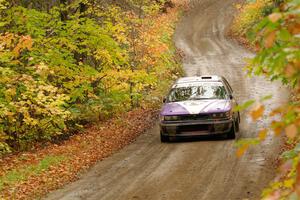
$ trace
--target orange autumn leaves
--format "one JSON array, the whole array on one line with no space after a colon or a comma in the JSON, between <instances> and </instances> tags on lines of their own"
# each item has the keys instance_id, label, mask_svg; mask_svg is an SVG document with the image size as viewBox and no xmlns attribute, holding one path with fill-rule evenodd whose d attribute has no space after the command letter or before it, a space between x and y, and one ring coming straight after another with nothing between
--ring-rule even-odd
<instances>
[{"instance_id":1,"label":"orange autumn leaves","mask_svg":"<svg viewBox=\"0 0 300 200\"><path fill-rule=\"evenodd\" d=\"M285 134L290 138L295 138L298 132L298 129L296 125L295 124L292 124L288 125L285 129Z\"/></svg>"},{"instance_id":2,"label":"orange autumn leaves","mask_svg":"<svg viewBox=\"0 0 300 200\"><path fill-rule=\"evenodd\" d=\"M270 128L273 132L275 136L279 136L282 132L283 133L290 139L295 139L298 133L298 128L300 124L300 120L298 123L285 124L284 122L273 120L270 126ZM264 105L260 104L257 104L256 106L249 111L249 115L252 121L255 122L263 118L264 114L266 113L266 109ZM256 138L254 139L258 142L261 142L265 140L269 131L267 128L262 128L258 133ZM281 117L285 114L284 109L285 108L279 107L270 112L268 116L270 118L278 116ZM243 143L245 144L240 145L237 150L236 153L237 156L240 157L244 154L251 145L247 143ZM287 107L286 111L290 110Z\"/></svg>"},{"instance_id":3,"label":"orange autumn leaves","mask_svg":"<svg viewBox=\"0 0 300 200\"><path fill-rule=\"evenodd\" d=\"M299 132L300 122L300 59L300 36L300 16L299 14L300 4L299 0L277 1L270 1L270 5L266 0L260 10L258 7L251 9L251 5L256 5L264 0L258 0L256 1L248 1L244 7L238 9L242 12L236 17L233 29L237 36L243 37L250 44L256 47L256 55L251 61L247 68L249 73L255 75L262 75L272 80L280 80L284 84L289 85L288 89L292 91L288 103L282 102L284 105L268 113L269 107L265 109L263 105L258 105L250 111L250 116L253 122L260 120L266 120L270 121L269 125L260 128L255 138L241 140L237 142L238 149L236 153L239 157L243 155L249 147L251 145L261 144L269 136L267 140L270 138L283 135L283 143L281 147L282 152L279 158L279 162L283 163L275 178L268 188L265 189L262 195L263 199L273 200L282 199L300 199L300 136ZM253 126L257 125L254 122Z\"/></svg>"},{"instance_id":4,"label":"orange autumn leaves","mask_svg":"<svg viewBox=\"0 0 300 200\"><path fill-rule=\"evenodd\" d=\"M269 33L268 32L266 38L265 36L264 46L267 48L271 48L273 45L276 39L276 32L275 30L273 31ZM282 14L278 13L272 13L272 14L268 16L268 19L273 23L277 22L278 20L282 18Z\"/></svg>"},{"instance_id":5,"label":"orange autumn leaves","mask_svg":"<svg viewBox=\"0 0 300 200\"><path fill-rule=\"evenodd\" d=\"M237 149L236 154L238 158L239 156L239 158L243 156L249 147L251 145L247 144L245 144L243 145Z\"/></svg>"},{"instance_id":6,"label":"orange autumn leaves","mask_svg":"<svg viewBox=\"0 0 300 200\"><path fill-rule=\"evenodd\" d=\"M267 129L262 129L260 132L259 130L258 137L260 141L264 141L266 138L268 132Z\"/></svg>"},{"instance_id":7,"label":"orange autumn leaves","mask_svg":"<svg viewBox=\"0 0 300 200\"><path fill-rule=\"evenodd\" d=\"M265 106L261 104L257 104L252 110L250 110L249 114L251 118L254 122L260 119L263 115L265 110ZM244 155L244 154L250 146L250 144L248 143L244 143L237 149L236 153L237 157L240 157ZM265 140L265 139L267 135L267 129L262 129L258 134L258 139L261 141Z\"/></svg>"},{"instance_id":8,"label":"orange autumn leaves","mask_svg":"<svg viewBox=\"0 0 300 200\"><path fill-rule=\"evenodd\" d=\"M291 14L287 16L282 15L284 14L278 13L273 13L269 15L268 18L271 22L275 24L275 23L279 22L280 19L283 19L284 23L286 26L287 28L288 33L292 35L296 35L300 33L300 23L298 22L297 21L297 17ZM279 33L277 29L275 29L265 33L265 37L264 44L265 48L271 48L274 44ZM285 24L285 23L289 23L287 24Z\"/></svg>"},{"instance_id":9,"label":"orange autumn leaves","mask_svg":"<svg viewBox=\"0 0 300 200\"><path fill-rule=\"evenodd\" d=\"M6 48L12 48L12 56L16 58L19 57L20 53L24 50L30 50L32 47L33 43L32 39L29 35L27 36L19 36L15 34L11 33L6 33L2 35L0 35L1 46L0 47L0 55L5 53L7 54L7 52Z\"/></svg>"},{"instance_id":10,"label":"orange autumn leaves","mask_svg":"<svg viewBox=\"0 0 300 200\"><path fill-rule=\"evenodd\" d=\"M263 116L265 109L266 108L262 105L257 105L255 108L250 111L250 115L253 121L256 121Z\"/></svg>"},{"instance_id":11,"label":"orange autumn leaves","mask_svg":"<svg viewBox=\"0 0 300 200\"><path fill-rule=\"evenodd\" d=\"M275 41L276 37L276 33L277 32L273 31L269 33L268 33L266 37L264 42L264 46L267 48L271 48L273 45Z\"/></svg>"}]
</instances>

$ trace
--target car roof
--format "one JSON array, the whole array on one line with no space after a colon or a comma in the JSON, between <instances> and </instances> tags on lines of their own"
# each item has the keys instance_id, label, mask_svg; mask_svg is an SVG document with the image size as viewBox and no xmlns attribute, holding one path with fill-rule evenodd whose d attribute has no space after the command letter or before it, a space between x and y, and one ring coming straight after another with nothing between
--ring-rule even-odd
<instances>
[{"instance_id":1,"label":"car roof","mask_svg":"<svg viewBox=\"0 0 300 200\"><path fill-rule=\"evenodd\" d=\"M186 77L180 78L177 80L173 86L173 88L177 87L181 85L202 83L205 82L222 82L223 77L215 75L206 75L202 76L198 76Z\"/></svg>"},{"instance_id":2,"label":"car roof","mask_svg":"<svg viewBox=\"0 0 300 200\"><path fill-rule=\"evenodd\" d=\"M222 77L214 75L208 75L204 76L200 76L184 77L180 78L174 83L177 84L184 83L201 82L217 82L222 81Z\"/></svg>"}]
</instances>

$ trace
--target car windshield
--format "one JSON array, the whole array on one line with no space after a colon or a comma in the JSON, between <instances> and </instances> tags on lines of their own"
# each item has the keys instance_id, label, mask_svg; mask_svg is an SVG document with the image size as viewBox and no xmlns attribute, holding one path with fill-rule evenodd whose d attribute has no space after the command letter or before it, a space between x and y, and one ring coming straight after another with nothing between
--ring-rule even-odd
<instances>
[{"instance_id":1,"label":"car windshield","mask_svg":"<svg viewBox=\"0 0 300 200\"><path fill-rule=\"evenodd\" d=\"M196 85L187 85L189 84L177 86L170 91L168 98L168 102L174 102L190 100L194 100L213 99L227 99L227 93L225 88L222 83L218 82L214 82L210 83L200 83Z\"/></svg>"}]
</instances>

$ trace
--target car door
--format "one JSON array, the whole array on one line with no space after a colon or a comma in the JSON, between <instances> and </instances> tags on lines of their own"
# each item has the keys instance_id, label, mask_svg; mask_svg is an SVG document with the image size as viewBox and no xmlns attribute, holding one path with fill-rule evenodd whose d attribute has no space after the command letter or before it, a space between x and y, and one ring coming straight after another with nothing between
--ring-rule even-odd
<instances>
[{"instance_id":1,"label":"car door","mask_svg":"<svg viewBox=\"0 0 300 200\"><path fill-rule=\"evenodd\" d=\"M227 80L223 77L224 84L225 84L228 89L230 97L231 97L232 105L235 106L233 107L238 106L238 102L236 101L236 97L235 99L233 92L234 93L232 88ZM238 112L236 113L234 113L236 118L238 118L240 121L240 117Z\"/></svg>"}]
</instances>

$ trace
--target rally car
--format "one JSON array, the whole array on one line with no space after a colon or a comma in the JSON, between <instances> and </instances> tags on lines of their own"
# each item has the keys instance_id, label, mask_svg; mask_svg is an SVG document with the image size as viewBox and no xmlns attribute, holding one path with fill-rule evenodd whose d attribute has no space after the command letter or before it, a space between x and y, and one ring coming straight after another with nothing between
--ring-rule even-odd
<instances>
[{"instance_id":1,"label":"rally car","mask_svg":"<svg viewBox=\"0 0 300 200\"><path fill-rule=\"evenodd\" d=\"M178 79L172 87L166 98L164 98L164 103L160 115L160 132L161 142L168 142L170 138L175 137L177 138L182 137L186 137L208 135L217 135L221 134L226 135L229 139L234 139L239 129L240 117L240 113L233 110L237 103L233 95L233 91L227 80L223 77L217 76L199 76L195 77L186 77Z\"/></svg>"}]
</instances>

